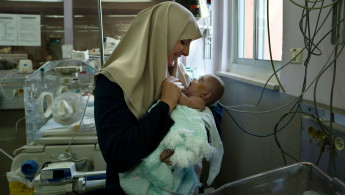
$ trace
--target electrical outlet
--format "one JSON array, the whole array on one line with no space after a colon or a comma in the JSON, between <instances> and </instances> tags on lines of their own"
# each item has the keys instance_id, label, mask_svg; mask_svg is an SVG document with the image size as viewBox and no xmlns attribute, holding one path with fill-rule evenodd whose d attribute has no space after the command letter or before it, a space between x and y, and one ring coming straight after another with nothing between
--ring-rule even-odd
<instances>
[{"instance_id":1,"label":"electrical outlet","mask_svg":"<svg viewBox=\"0 0 345 195\"><path fill-rule=\"evenodd\" d=\"M334 143L337 150L342 151L343 150L345 145L343 139L339 137L337 137L336 136L335 141Z\"/></svg>"},{"instance_id":2,"label":"electrical outlet","mask_svg":"<svg viewBox=\"0 0 345 195\"><path fill-rule=\"evenodd\" d=\"M302 62L302 48L291 48L290 51L290 57L291 63L296 64L301 64Z\"/></svg>"},{"instance_id":3,"label":"electrical outlet","mask_svg":"<svg viewBox=\"0 0 345 195\"><path fill-rule=\"evenodd\" d=\"M319 141L319 143L322 139L324 135L325 134L321 131L323 130L317 130L316 133L315 138L316 136L317 141Z\"/></svg>"},{"instance_id":4,"label":"electrical outlet","mask_svg":"<svg viewBox=\"0 0 345 195\"><path fill-rule=\"evenodd\" d=\"M313 126L310 126L308 129L308 133L309 137L314 138L315 137L316 131Z\"/></svg>"}]
</instances>

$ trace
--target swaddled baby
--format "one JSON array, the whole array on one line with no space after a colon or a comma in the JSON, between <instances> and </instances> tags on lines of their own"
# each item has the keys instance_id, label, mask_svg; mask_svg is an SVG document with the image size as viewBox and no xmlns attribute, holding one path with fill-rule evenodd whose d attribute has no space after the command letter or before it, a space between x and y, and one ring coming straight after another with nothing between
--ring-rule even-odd
<instances>
[{"instance_id":1,"label":"swaddled baby","mask_svg":"<svg viewBox=\"0 0 345 195\"><path fill-rule=\"evenodd\" d=\"M129 194L164 194L170 192L177 192L185 194L189 194L200 184L197 175L194 170L194 166L204 158L210 161L210 168L209 177L207 183L210 185L215 177L219 172L223 152L223 148L218 133L212 113L207 106L213 104L223 95L224 89L224 84L219 78L213 75L205 75L197 79L193 79L189 85L180 96L179 103L171 114L171 117L175 122L156 150L146 158L134 170L120 174L120 184L124 191ZM168 165L160 160L161 153L167 149L174 150L174 154L170 158L171 165ZM211 145L208 139L212 140Z\"/></svg>"}]
</instances>

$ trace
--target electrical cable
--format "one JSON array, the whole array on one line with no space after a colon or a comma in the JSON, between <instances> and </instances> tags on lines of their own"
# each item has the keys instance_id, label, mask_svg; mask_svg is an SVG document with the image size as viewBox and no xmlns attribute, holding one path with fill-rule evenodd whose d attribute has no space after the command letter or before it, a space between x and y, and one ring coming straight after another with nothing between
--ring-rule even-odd
<instances>
[{"instance_id":1,"label":"electrical cable","mask_svg":"<svg viewBox=\"0 0 345 195\"><path fill-rule=\"evenodd\" d=\"M265 84L263 88L258 101L256 105L255 106L251 105L247 105L253 107L257 107L260 103L262 99L263 95L264 92L268 83L275 74L274 72L268 79ZM298 53L297 53L296 57L292 59L284 65L277 70L276 72L278 72L285 67L291 63L299 54L303 52L306 47L305 47ZM238 106L231 106L228 108L236 107L240 107ZM242 111L231 109L234 111L240 112Z\"/></svg>"},{"instance_id":2,"label":"electrical cable","mask_svg":"<svg viewBox=\"0 0 345 195\"><path fill-rule=\"evenodd\" d=\"M274 135L274 133L270 133L265 135L259 135L251 133L243 128L230 113L228 109L224 109L225 111L230 117L236 125L239 128L245 133L252 136L257 137L262 137L260 138L267 137ZM285 125L278 130L277 129L277 133L284 129L287 125L292 119L292 117ZM221 104L220 104L221 106L223 105Z\"/></svg>"},{"instance_id":3,"label":"electrical cable","mask_svg":"<svg viewBox=\"0 0 345 195\"><path fill-rule=\"evenodd\" d=\"M319 80L323 74L333 63L339 56L344 48L345 45L343 45L340 52L337 55L329 64L327 67L328 60L329 61L331 57L331 56L335 50L335 47L333 50L331 54L327 60L325 64L322 68L321 70L315 78L310 84L305 91L307 91L312 85L315 81L314 90L314 101L315 113L317 117L316 118L318 121L322 129L323 129L327 128L323 126L319 118L320 118L318 114L316 103L316 91L317 85ZM325 130L324 132L327 134L327 133ZM339 40L338 38L337 43Z\"/></svg>"},{"instance_id":4,"label":"electrical cable","mask_svg":"<svg viewBox=\"0 0 345 195\"><path fill-rule=\"evenodd\" d=\"M314 45L315 45L313 52L316 49L320 51L320 54L315 54L317 55L321 55L321 52L318 46L323 40L325 38L330 34L335 27L340 25L344 20L343 18L342 20L337 23L331 30L326 33L316 45L312 43ZM273 73L266 82L262 90L260 97L256 106L248 105L249 106L253 107L257 107L260 103L267 85L270 80L274 75ZM316 35L325 23L326 20L331 12L332 8L331 8L329 12L327 14L325 18L320 26L315 33L315 31L314 30L314 35ZM278 72L284 68L291 63L291 62L296 58L292 59L284 65L277 70L276 72ZM306 47L305 47L295 56L297 56L301 53L302 53L305 48L306 50ZM235 107L240 107L238 106L231 106L228 108ZM302 34L306 37L305 32L304 34L302 30ZM234 110L232 111L240 111L238 110L232 109ZM239 105L242 106L248 106L246 105ZM306 92L306 91L307 90L303 91ZM320 17L320 12L319 15Z\"/></svg>"},{"instance_id":5,"label":"electrical cable","mask_svg":"<svg viewBox=\"0 0 345 195\"><path fill-rule=\"evenodd\" d=\"M268 79L265 84L262 90L260 97L256 106L252 106L254 107L257 107L260 103L264 92L268 83L271 79L273 77L273 73ZM300 54L307 48L305 46L300 52L296 54L296 57L292 59L277 70L276 72L278 72L284 68L288 65ZM331 12L332 9L330 9L330 10L326 16L322 23L318 29L315 34L316 35L325 23L326 20ZM332 32L332 30L330 31L318 42L321 43L324 38L330 33ZM322 53L318 47L317 48L318 44L315 47L316 49L320 51L320 56ZM302 33L303 34L305 38L306 36L302 31ZM341 22L340 22L336 25L340 25ZM301 21L300 24L301 26Z\"/></svg>"},{"instance_id":6,"label":"electrical cable","mask_svg":"<svg viewBox=\"0 0 345 195\"><path fill-rule=\"evenodd\" d=\"M263 135L256 135L249 132L248 132L240 126L234 118L229 112L226 108L225 110L229 115L235 123L241 130L247 134L258 137L267 137L271 135L273 134ZM312 82L308 87L306 90L308 90L317 79L332 65L333 60L327 68L326 68L318 74L318 75ZM339 53L336 57L337 59L338 57L339 56L345 45L343 45L343 47L342 47L340 52ZM286 125L277 131L276 132L276 133L282 130L289 122ZM325 67L331 56L330 56L325 65L323 66ZM313 115L310 115L317 119L319 117L314 117ZM323 127L324 125L322 124L319 126ZM301 95L300 97L302 98L303 96ZM289 121L290 121L293 119L291 118ZM283 150L282 153L285 153ZM322 38L321 42L323 40ZM282 66L281 68L283 68ZM222 105L221 103L220 105ZM307 114L306 112L305 114ZM340 25L340 22L339 23ZM333 51L334 53L334 50Z\"/></svg>"},{"instance_id":7,"label":"electrical cable","mask_svg":"<svg viewBox=\"0 0 345 195\"><path fill-rule=\"evenodd\" d=\"M319 124L323 124L322 123L320 120L316 103L316 94L318 82L322 75L333 63L338 57L341 53L344 48L345 45L343 45L338 55L330 62L328 66L326 66L331 57L331 56L335 51L335 47L333 50L331 54L327 60L325 66L323 66L321 70L313 82L315 81L313 97L314 98L313 103L314 101L314 107L315 113L317 117L317 121ZM328 130L324 127L321 126L322 131L326 134L328 134ZM337 39L337 44L339 43L339 39Z\"/></svg>"},{"instance_id":8,"label":"electrical cable","mask_svg":"<svg viewBox=\"0 0 345 195\"><path fill-rule=\"evenodd\" d=\"M332 139L333 131L333 125L332 125L334 121L333 108L333 99L335 83L337 63L336 62L337 56L336 58L339 43L338 42L335 46L335 50L334 57L335 58L333 72L332 84L331 88L330 101L330 136ZM338 1L340 2L336 5L340 5L338 7L338 20L340 20L340 13L341 9L342 1ZM340 29L338 26L336 29L336 39L339 40L340 36Z\"/></svg>"},{"instance_id":9,"label":"electrical cable","mask_svg":"<svg viewBox=\"0 0 345 195\"><path fill-rule=\"evenodd\" d=\"M321 152L319 154L316 162L315 164L317 167L319 163L323 153L323 151L319 151Z\"/></svg>"},{"instance_id":10,"label":"electrical cable","mask_svg":"<svg viewBox=\"0 0 345 195\"><path fill-rule=\"evenodd\" d=\"M331 7L331 8L328 12L325 18L320 26L314 34L316 35L325 23L330 14L333 9L333 7ZM303 18L307 15L302 14L302 17L299 24L300 28L300 30L302 34L305 39L308 38L306 35L303 31L302 27L303 25L302 26ZM321 50L317 47L314 48L316 49L321 53L317 54L312 52L312 54L316 55L320 55L322 54ZM316 45L312 42L314 41L310 42L314 45ZM320 11L319 14L318 19L320 16ZM304 13L304 10L303 11ZM318 26L318 23L317 24Z\"/></svg>"},{"instance_id":11,"label":"electrical cable","mask_svg":"<svg viewBox=\"0 0 345 195\"><path fill-rule=\"evenodd\" d=\"M331 149L332 162L335 174L337 173L336 169L335 158L335 154L334 147L331 145L332 146ZM277 142L277 145L281 150L283 157L285 165L286 163L286 162L284 154L285 153L282 149L279 143L280 142ZM323 151L320 152L317 162L316 163L317 165L322 155ZM335 57L333 61L337 61L335 60L337 59L339 55L337 57L336 54L338 52L335 52ZM319 77L323 74L324 70L323 72L321 71L317 78L321 78ZM323 129L325 128L323 124L320 121L320 125L322 128ZM332 55L330 55L326 63L326 65L329 60L331 56ZM316 118L319 122L319 117L318 116L314 118ZM332 64L333 63L329 63L331 64L328 66L329 68ZM335 48L332 53L336 50L336 46ZM340 39L336 40L339 41L339 40ZM276 141L279 141L277 140L276 138ZM344 48L343 46L342 49ZM339 54L341 53L340 51ZM316 102L315 100L314 103ZM287 152L286 154L288 155ZM323 144L325 144L324 142Z\"/></svg>"},{"instance_id":12,"label":"electrical cable","mask_svg":"<svg viewBox=\"0 0 345 195\"><path fill-rule=\"evenodd\" d=\"M81 119L77 128L74 132L73 136L72 137L69 142L68 148L68 152L72 151L69 149L71 149L71 145L73 141L75 136L76 136L76 134L79 130L83 121L86 111L86 107L87 109L89 99L91 92L88 92L88 95L86 103L83 109L83 113Z\"/></svg>"},{"instance_id":13,"label":"electrical cable","mask_svg":"<svg viewBox=\"0 0 345 195\"><path fill-rule=\"evenodd\" d=\"M286 155L293 159L297 162L299 162L299 160L298 160L291 155L289 154L285 151L283 149L281 146L277 136L277 132L278 132L277 130L278 126L283 119L290 114L293 113L292 117L289 120L284 127L288 125L287 124L291 123L290 122L295 116L298 110L298 106L297 106L295 111L293 112L291 112L291 111L283 115L282 116L278 122L276 124L274 128L274 136L276 144L280 150L283 158L284 164L285 165L287 165L285 155ZM300 102L297 102L299 103L294 106L299 105Z\"/></svg>"},{"instance_id":14,"label":"electrical cable","mask_svg":"<svg viewBox=\"0 0 345 195\"><path fill-rule=\"evenodd\" d=\"M271 133L264 135L260 135L252 133L244 129L231 114L229 111L230 110L225 109L225 111L230 117L238 128L245 133L252 136L256 137L265 138L263 137L268 137L274 135L274 131L273 133ZM290 121L291 123L292 118L290 118L288 122L278 130L276 130L275 133L277 133L283 130L289 123ZM305 114L310 116L314 118L315 119L316 117L312 115L309 113L308 113L301 111L295 111L293 112L300 113ZM292 113L292 112L288 112L291 113ZM280 121L283 119L279 120Z\"/></svg>"},{"instance_id":15,"label":"electrical cable","mask_svg":"<svg viewBox=\"0 0 345 195\"><path fill-rule=\"evenodd\" d=\"M246 104L231 106L227 106L223 105L223 107L231 108L238 107L245 107L243 106L250 107L254 107L254 108L258 107L261 102L264 92L266 89L266 85L267 87L268 83L274 75L274 73L272 73L270 77L269 77L264 85L262 90L261 91L259 99L256 105L254 106L255 105ZM305 48L303 48L300 52L296 54L296 57L295 57L278 69L277 70L276 72L278 72L284 68L292 62L299 54L303 52ZM241 110L229 109L236 112L241 112ZM250 114L250 111L249 112Z\"/></svg>"},{"instance_id":16,"label":"electrical cable","mask_svg":"<svg viewBox=\"0 0 345 195\"><path fill-rule=\"evenodd\" d=\"M88 108L88 103L93 86L93 80L91 79L91 75L89 73L88 77L89 75L89 81L91 81L89 84L88 91L88 95L85 105L83 109L83 113L80 121L79 124L75 130L73 135L69 142L68 149L68 151L66 152L70 153L71 149L71 145L74 139L74 138L79 130L83 121L86 111L87 106Z\"/></svg>"},{"instance_id":17,"label":"electrical cable","mask_svg":"<svg viewBox=\"0 0 345 195\"><path fill-rule=\"evenodd\" d=\"M326 8L331 6L338 2L338 0L336 0L333 2L325 6L318 7L314 8L312 8L305 6L301 5L297 3L293 0L288 0L297 6L305 9L315 10L320 9Z\"/></svg>"},{"instance_id":18,"label":"electrical cable","mask_svg":"<svg viewBox=\"0 0 345 195\"><path fill-rule=\"evenodd\" d=\"M315 1L305 0L306 2L313 3L324 2L324 0L317 0ZM322 7L322 6L321 5L321 7Z\"/></svg>"},{"instance_id":19,"label":"electrical cable","mask_svg":"<svg viewBox=\"0 0 345 195\"><path fill-rule=\"evenodd\" d=\"M286 105L281 106L278 108L261 112L262 111L245 111L233 109L229 106L222 105L222 107L226 108L232 111L246 113L255 113L253 114L263 113L272 112L281 108L285 107ZM330 34L335 27L340 25L341 23L345 21L345 18L344 18L336 24L332 29L325 34L315 46L315 48ZM256 106L252 106L254 107L257 107L261 101L262 97L267 85L270 80L274 75L275 74L271 74L271 75L267 80L263 88L258 102ZM291 59L291 60L278 69L277 68L277 72L278 72L284 68L288 65L289 65L292 60L294 60L295 59ZM317 76L303 92L301 95L302 95L310 88L317 78ZM297 53L296 56L303 52L306 47L305 47L300 51L302 52ZM324 23L323 23L317 31L318 32L321 28ZM293 102L289 102L288 104L292 103ZM327 64L323 65L326 66ZM298 99L298 98L299 97L295 98Z\"/></svg>"},{"instance_id":20,"label":"electrical cable","mask_svg":"<svg viewBox=\"0 0 345 195\"><path fill-rule=\"evenodd\" d=\"M93 79L92 81L91 76L89 73L89 81L91 81L89 84L88 91L87 89L88 96L85 105L83 109L83 113L80 120L79 124L74 126L74 132L70 140L69 141L68 147L65 152L66 153L58 154L54 154L50 156L50 160L53 161L60 161L73 160L74 162L77 161L81 161L85 159L88 160L88 158L75 159L74 156L76 156L72 153L71 152L71 145L74 140L74 138L79 130L81 126L86 112L86 108L88 107L88 103L93 86ZM78 84L83 85L83 83L79 83L78 81Z\"/></svg>"},{"instance_id":21,"label":"electrical cable","mask_svg":"<svg viewBox=\"0 0 345 195\"><path fill-rule=\"evenodd\" d=\"M2 149L0 147L0 152L4 154L6 156L13 161L14 159L14 158Z\"/></svg>"},{"instance_id":22,"label":"electrical cable","mask_svg":"<svg viewBox=\"0 0 345 195\"><path fill-rule=\"evenodd\" d=\"M312 50L311 50L313 42L313 40L316 34L315 32L317 28L317 25L314 31L314 34L312 39L308 38L312 36L310 36L310 31L309 14L310 10L303 9L301 19L299 23L300 30L304 38L304 44L308 51L306 59L304 63L305 68L304 71L304 77L302 87L302 92L305 90L307 79L308 65L309 63L314 50L314 49L318 49L319 51L318 47L316 47ZM304 30L303 29L303 21L304 17L306 20L306 24ZM308 6L308 4L309 3L305 2L306 6ZM311 7L315 7L316 3L313 3L315 4ZM320 16L321 10L321 9L320 9L319 14ZM320 56L322 54L321 50L320 52ZM318 26L318 22L317 20L317 24ZM306 12L306 14L303 13ZM319 16L318 19L319 21ZM308 36L307 34L308 31Z\"/></svg>"},{"instance_id":23,"label":"electrical cable","mask_svg":"<svg viewBox=\"0 0 345 195\"><path fill-rule=\"evenodd\" d=\"M312 55L316 55L318 56L322 54L322 53L318 46L324 39L327 36L332 32L334 28L338 27L344 20L339 18L337 24L333 26L333 28L325 34L317 44L314 43L314 40L319 31L324 24L327 19L333 8L330 9L322 23L318 29L319 22L322 8L328 7L331 5L323 6L323 0L321 8L314 8L315 2L312 8L307 7L307 1L305 7L306 14L302 14L302 18L300 22L300 28L302 33L304 37L305 46L301 52L306 48L308 52L308 56L304 63L305 67L305 75L301 94L298 98L298 102L294 106L298 105L295 112L290 112L295 114L291 117L289 121L294 117L300 107L300 103L302 99L303 95L312 85L315 81L315 89L319 79L323 74L332 64L327 66L327 64L331 56L330 55L328 59L321 70L318 74L309 85L308 88L306 83L307 73L307 68ZM239 112L260 113L256 111L245 111L232 109L232 108L244 106L257 107L261 101L263 94L268 82L272 77L274 75L288 64L284 65L276 71L276 69L269 79L268 79L263 89L258 102L256 106L249 105L247 104L235 106L225 106L221 104L225 109L225 110L229 115L238 127L244 132L250 135L258 137L264 137L270 135L256 135L246 131L238 124L234 117L230 114L228 110ZM310 24L309 19L309 12L313 9L319 9L318 20L317 18L316 26L314 30L313 36L311 36ZM286 163L285 154L291 158L297 161L297 159L287 153L282 149L280 144L275 134L284 128L280 128L277 132L277 128L282 119L286 117L290 113L286 113L288 114L282 116L281 120L276 124L274 132L275 137L277 145L280 149L282 153L285 165ZM336 65L336 60L339 56L344 47L344 45L339 53L337 51L337 47L335 47L332 53L334 52L334 60L330 63L335 63ZM306 18L306 24L304 30L302 29L303 23L303 18ZM326 128L320 121L320 126L326 129ZM312 116L319 120L319 116ZM335 164L335 158L331 161ZM315 50L319 51L318 53L314 53ZM332 83L334 84L335 78L334 78ZM299 54L295 55L298 56ZM266 17L269 18L269 16ZM271 58L272 61L272 55ZM316 101L313 102L316 103Z\"/></svg>"},{"instance_id":24,"label":"electrical cable","mask_svg":"<svg viewBox=\"0 0 345 195\"><path fill-rule=\"evenodd\" d=\"M308 65L310 61L311 57L312 54L316 55L318 55L314 53L314 50L317 49L319 50L316 44L313 50L311 49L313 44L313 41L316 35L316 31L322 9L320 9L319 13L318 18L312 39L309 39L306 34L306 32L303 32L302 24L304 16L305 18L306 16L306 21L309 27L309 10L305 11L308 13L304 15L303 15L301 20L300 23L300 29L302 34L303 34L305 42L305 45L308 49L308 54L306 59L304 63L305 67L305 72L304 79L302 87L302 91L305 91L307 74ZM321 27L324 23L328 17L333 7L332 7L328 13L327 16L323 22L319 29L321 29ZM321 127L321 123L319 119L319 117L317 114L318 119L319 120L317 120ZM324 128L321 129L326 133L326 129ZM330 55L328 59L327 61L330 59ZM320 53L321 54L322 54L321 50ZM315 5L314 3L313 8ZM304 8L303 13L305 10ZM323 1L322 4L323 6ZM325 63L327 64L327 62ZM307 6L307 3L306 4ZM310 33L310 30L309 31ZM309 35L310 37L310 34Z\"/></svg>"},{"instance_id":25,"label":"electrical cable","mask_svg":"<svg viewBox=\"0 0 345 195\"><path fill-rule=\"evenodd\" d=\"M266 137L271 135L266 135L262 136L253 134L248 132L243 129L231 115L226 108L225 110L234 121L238 127L246 133L253 136L260 137ZM308 86L307 91L309 88L315 81L318 77L316 77L313 81L313 82ZM320 72L318 76L322 75L323 74L325 70L322 72ZM324 39L324 37L328 36L327 35L323 37L323 38L318 44ZM277 132L281 131L283 129L282 127L279 131L275 131ZM341 52L340 51L337 57L339 56ZM328 64L326 63L324 67ZM342 50L344 47L343 45ZM301 97L303 97L302 95L304 94L302 94ZM330 55L329 59L331 57ZM333 62L332 60L331 64ZM329 64L328 68L330 66ZM281 68L283 68L282 66ZM321 126L323 126L322 124ZM340 25L340 22L339 23ZM290 120L291 122L291 119ZM283 152L284 154L284 151Z\"/></svg>"},{"instance_id":26,"label":"electrical cable","mask_svg":"<svg viewBox=\"0 0 345 195\"><path fill-rule=\"evenodd\" d=\"M335 150L333 140L333 124L334 120L333 109L333 99L335 83L337 62L337 57L336 57L338 46L338 42L335 47L335 51L334 55L335 61L334 59L333 73L332 84L331 88L330 101L330 134L328 137L330 143L331 149L331 160L332 162L335 175L336 178L337 176L337 170L335 160ZM339 1L338 6L338 18L336 19L340 20L340 16L342 4L342 1ZM340 29L338 26L336 29L336 33L337 41L340 37L339 31Z\"/></svg>"},{"instance_id":27,"label":"electrical cable","mask_svg":"<svg viewBox=\"0 0 345 195\"><path fill-rule=\"evenodd\" d=\"M18 119L15 125L16 135L18 132L18 125L21 120L25 119L25 117L21 117L23 118Z\"/></svg>"},{"instance_id":28,"label":"electrical cable","mask_svg":"<svg viewBox=\"0 0 345 195\"><path fill-rule=\"evenodd\" d=\"M287 165L286 161L285 154L292 158L298 162L298 160L296 159L286 152L285 152L281 146L277 136L277 130L278 126L283 119L291 113L291 110L293 110L295 106L296 108L296 109L292 116L289 120L284 127L286 127L295 116L296 114L296 110L297 112L300 104L301 99L291 108L290 112L287 113L281 116L280 121L279 119L274 128L274 136L276 144L280 150L283 158L284 164L285 165Z\"/></svg>"},{"instance_id":29,"label":"electrical cable","mask_svg":"<svg viewBox=\"0 0 345 195\"><path fill-rule=\"evenodd\" d=\"M274 72L267 80L262 90L258 101L256 105L255 106L251 105L246 105L229 106L229 108L235 107L246 106L254 107L258 107L262 99L264 91L266 90L266 87L268 83L272 78L274 76ZM307 48L305 46L300 52L296 54L296 57L295 57L285 64L278 69L277 70L276 72L278 72L284 68L288 65L300 54ZM328 34L332 32L332 28L318 43L319 44L315 45L315 49L319 50L320 52L319 56L322 52L320 50L317 46L322 42L325 37L327 37ZM324 24L330 13L332 9L328 12L328 14L327 15L318 29L315 34L316 35ZM345 20L342 20L335 26L340 25L340 23ZM232 111L238 111L236 110L232 109L234 110Z\"/></svg>"},{"instance_id":30,"label":"electrical cable","mask_svg":"<svg viewBox=\"0 0 345 195\"><path fill-rule=\"evenodd\" d=\"M268 40L269 52L270 56L270 60L274 74L279 85L284 93L285 93L285 90L280 81L280 80L277 75L276 72L273 61L272 57L271 44L270 34L269 19L269 0L267 0L267 11L266 9L267 15L267 24Z\"/></svg>"},{"instance_id":31,"label":"electrical cable","mask_svg":"<svg viewBox=\"0 0 345 195\"><path fill-rule=\"evenodd\" d=\"M296 115L294 114L298 113L305 114L310 116L315 119L317 118L317 117L311 114L301 111L296 110L296 111L285 113L287 114L284 114L276 125L275 128L275 132L279 132L277 131L276 131L278 124L286 117L290 114ZM291 158L298 162L298 160L287 153L283 150L281 149L283 148L279 147L280 148L283 155L284 161L285 166L286 164L286 162L284 154L288 155ZM280 145L279 142L277 145L281 146ZM320 155L319 158L321 158Z\"/></svg>"}]
</instances>

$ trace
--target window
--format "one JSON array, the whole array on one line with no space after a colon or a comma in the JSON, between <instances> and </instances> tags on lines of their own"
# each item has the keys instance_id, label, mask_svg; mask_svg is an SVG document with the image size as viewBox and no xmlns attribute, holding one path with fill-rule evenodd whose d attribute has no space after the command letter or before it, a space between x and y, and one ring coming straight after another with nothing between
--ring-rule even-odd
<instances>
[{"instance_id":1,"label":"window","mask_svg":"<svg viewBox=\"0 0 345 195\"><path fill-rule=\"evenodd\" d=\"M233 46L234 55L233 62L237 64L257 65L258 64L270 64L270 59L267 23L267 0L236 0L234 6L235 12L234 23L236 31L234 35L235 44ZM283 20L282 21L283 13L283 0L271 0L269 3L269 21L271 45L272 57L273 61L282 61L282 34L283 26L282 28Z\"/></svg>"}]
</instances>

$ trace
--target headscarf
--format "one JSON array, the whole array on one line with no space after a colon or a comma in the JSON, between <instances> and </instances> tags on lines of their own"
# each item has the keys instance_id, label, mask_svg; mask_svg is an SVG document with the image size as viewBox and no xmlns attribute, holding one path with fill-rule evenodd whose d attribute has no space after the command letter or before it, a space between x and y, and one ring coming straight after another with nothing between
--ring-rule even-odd
<instances>
[{"instance_id":1,"label":"headscarf","mask_svg":"<svg viewBox=\"0 0 345 195\"><path fill-rule=\"evenodd\" d=\"M196 22L194 17L191 12L179 4L174 2L164 2L146 9L142 11L136 16L126 34L104 65L96 75L100 73L106 76L110 81L115 82L121 87L124 93L124 97L127 104L132 113L138 118L144 115L148 108L154 101L159 99L161 91L161 85L164 80L169 74L167 63L167 58L168 54L173 48L176 42L180 40L197 39L202 36ZM173 69L179 69L177 63Z\"/></svg>"}]
</instances>

